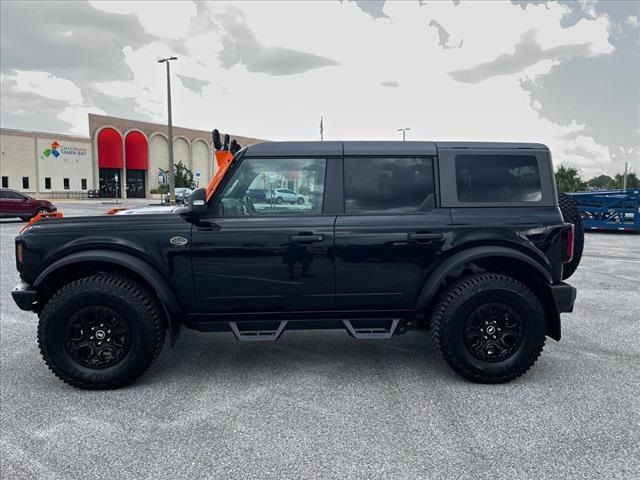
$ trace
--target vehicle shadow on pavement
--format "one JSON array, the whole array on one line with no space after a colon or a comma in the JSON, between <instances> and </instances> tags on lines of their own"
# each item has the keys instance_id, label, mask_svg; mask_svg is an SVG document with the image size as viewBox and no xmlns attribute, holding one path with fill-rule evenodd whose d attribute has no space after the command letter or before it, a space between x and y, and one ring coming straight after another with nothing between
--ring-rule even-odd
<instances>
[{"instance_id":1,"label":"vehicle shadow on pavement","mask_svg":"<svg viewBox=\"0 0 640 480\"><path fill-rule=\"evenodd\" d=\"M371 375L385 371L401 370L416 375L453 379L459 378L450 371L445 362L435 353L429 332L417 331L397 336L389 340L354 340L343 331L299 331L285 332L278 342L239 342L229 333L206 334L183 330L177 344L172 349L167 343L156 365L140 380L144 382L174 381L186 377L215 378L218 373L224 377L238 371L244 377L262 377L266 375L286 377L306 371L333 373L338 371L342 377L362 378L362 375Z\"/></svg>"}]
</instances>

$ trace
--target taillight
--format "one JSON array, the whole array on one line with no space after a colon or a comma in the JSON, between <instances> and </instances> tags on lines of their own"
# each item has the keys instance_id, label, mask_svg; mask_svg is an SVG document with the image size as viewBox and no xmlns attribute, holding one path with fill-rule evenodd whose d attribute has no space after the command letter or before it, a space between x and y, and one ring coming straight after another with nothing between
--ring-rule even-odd
<instances>
[{"instance_id":1,"label":"taillight","mask_svg":"<svg viewBox=\"0 0 640 480\"><path fill-rule=\"evenodd\" d=\"M574 252L575 226L574 224L567 224L565 229L564 242L565 240L564 247L563 263L568 263L572 260Z\"/></svg>"}]
</instances>

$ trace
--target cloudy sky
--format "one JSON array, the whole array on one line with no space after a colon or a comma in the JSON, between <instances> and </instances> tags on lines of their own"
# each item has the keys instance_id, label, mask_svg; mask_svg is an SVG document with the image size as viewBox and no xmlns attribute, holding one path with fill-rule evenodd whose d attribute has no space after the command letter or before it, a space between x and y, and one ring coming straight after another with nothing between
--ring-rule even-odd
<instances>
[{"instance_id":1,"label":"cloudy sky","mask_svg":"<svg viewBox=\"0 0 640 480\"><path fill-rule=\"evenodd\" d=\"M163 55L180 57L172 66L174 125L210 130L215 127L240 135L276 140L319 139L319 116L324 115L325 139L397 139L399 127L411 127L408 139L539 141L551 146L556 164L577 166L585 177L620 171L625 160L640 172L640 1L563 2L509 1L479 2L451 1L327 0L315 2L210 2L185 0L176 2L1 2L1 127L88 135L87 112L160 122L166 122L166 91L164 66L155 61Z\"/></svg>"}]
</instances>

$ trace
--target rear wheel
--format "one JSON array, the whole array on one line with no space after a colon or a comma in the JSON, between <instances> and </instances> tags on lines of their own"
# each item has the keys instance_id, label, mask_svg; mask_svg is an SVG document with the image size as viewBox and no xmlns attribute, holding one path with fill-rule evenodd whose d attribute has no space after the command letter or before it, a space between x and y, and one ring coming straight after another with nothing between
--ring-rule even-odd
<instances>
[{"instance_id":1,"label":"rear wheel","mask_svg":"<svg viewBox=\"0 0 640 480\"><path fill-rule=\"evenodd\" d=\"M537 361L545 342L546 321L543 308L535 294L526 286L513 278L493 273L482 273L464 277L445 290L435 307L431 320L432 335L436 349L454 371L469 380L479 383L501 383L511 381L526 372Z\"/></svg>"},{"instance_id":2,"label":"rear wheel","mask_svg":"<svg viewBox=\"0 0 640 480\"><path fill-rule=\"evenodd\" d=\"M584 245L584 231L581 216L576 203L569 195L561 194L558 198L560 207L564 221L574 224L575 228L574 245L574 251L572 260L563 266L563 279L566 279L572 276L577 269L582 257Z\"/></svg>"},{"instance_id":3,"label":"rear wheel","mask_svg":"<svg viewBox=\"0 0 640 480\"><path fill-rule=\"evenodd\" d=\"M278 197L275 199L275 203L277 204L281 204L283 203L283 199L282 197Z\"/></svg>"},{"instance_id":4,"label":"rear wheel","mask_svg":"<svg viewBox=\"0 0 640 480\"><path fill-rule=\"evenodd\" d=\"M152 293L134 281L123 277L111 275L92 275L67 284L52 296L41 311L38 329L38 341L43 358L55 375L72 386L85 389L108 389L121 387L132 382L144 373L157 357L164 343L165 327L160 306Z\"/></svg>"}]
</instances>

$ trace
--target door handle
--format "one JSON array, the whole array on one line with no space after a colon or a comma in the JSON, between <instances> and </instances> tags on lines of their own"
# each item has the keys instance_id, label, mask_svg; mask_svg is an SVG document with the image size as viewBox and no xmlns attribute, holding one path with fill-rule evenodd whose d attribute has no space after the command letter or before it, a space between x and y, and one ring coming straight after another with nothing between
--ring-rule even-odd
<instances>
[{"instance_id":1,"label":"door handle","mask_svg":"<svg viewBox=\"0 0 640 480\"><path fill-rule=\"evenodd\" d=\"M289 240L293 242L307 243L318 242L325 240L325 236L321 234L315 235L317 234L301 234L299 235L290 235Z\"/></svg>"},{"instance_id":2,"label":"door handle","mask_svg":"<svg viewBox=\"0 0 640 480\"><path fill-rule=\"evenodd\" d=\"M443 233L408 233L408 240L422 242L435 240L439 240L443 238Z\"/></svg>"}]
</instances>

